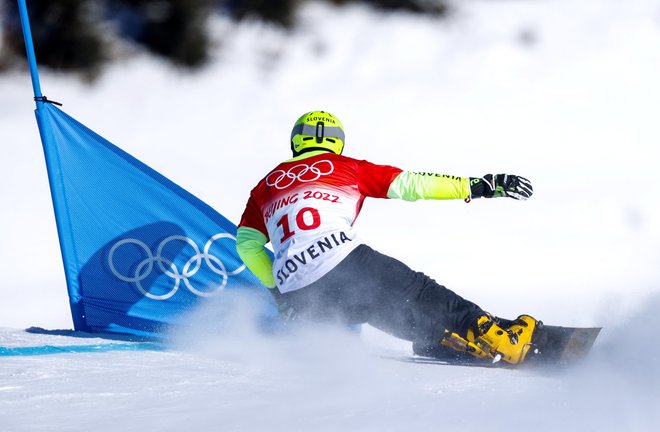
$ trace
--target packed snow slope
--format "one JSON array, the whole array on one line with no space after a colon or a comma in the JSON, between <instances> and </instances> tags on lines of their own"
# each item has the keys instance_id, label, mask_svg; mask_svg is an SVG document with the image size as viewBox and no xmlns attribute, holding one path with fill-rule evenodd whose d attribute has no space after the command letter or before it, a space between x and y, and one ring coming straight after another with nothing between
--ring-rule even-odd
<instances>
[{"instance_id":1,"label":"packed snow slope","mask_svg":"<svg viewBox=\"0 0 660 432\"><path fill-rule=\"evenodd\" d=\"M660 349L655 341L660 322L660 173L655 147L660 140L657 118L660 103L660 9L655 1L547 0L530 2L456 1L456 14L449 22L405 14L382 14L363 7L336 8L319 1L302 8L298 27L289 33L255 22L237 25L222 18L213 19L218 46L213 64L197 74L185 74L125 46L117 46L124 57L92 85L42 70L42 86L47 97L64 103L65 111L216 208L231 220L238 221L250 189L269 168L288 156L288 136L294 119L310 109L326 109L341 118L347 133L345 154L407 169L467 176L503 171L531 178L536 194L526 203L507 199L446 202L367 201L356 224L369 244L427 274L497 315L531 314L551 324L605 326L591 358L576 369L543 373L405 364L379 358L379 353L408 353L409 345L368 327L358 336L331 329L312 329L289 337L265 338L250 330L250 311L239 308L233 317L219 316L212 303L191 316L191 329L172 335L167 352L122 352L0 358L0 431L73 430L318 430L395 431L423 429L464 430L657 430L660 419ZM0 164L0 274L0 346L95 343L100 340L23 332L27 328L71 329L64 278L28 74L18 71L0 77L0 136L4 149Z\"/></svg>"}]
</instances>

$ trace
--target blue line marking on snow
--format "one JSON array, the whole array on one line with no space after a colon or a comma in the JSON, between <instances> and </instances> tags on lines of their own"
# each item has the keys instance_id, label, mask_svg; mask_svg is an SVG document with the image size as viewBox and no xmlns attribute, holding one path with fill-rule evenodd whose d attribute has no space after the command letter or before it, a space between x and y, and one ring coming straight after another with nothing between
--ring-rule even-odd
<instances>
[{"instance_id":1,"label":"blue line marking on snow","mask_svg":"<svg viewBox=\"0 0 660 432\"><path fill-rule=\"evenodd\" d=\"M78 345L65 345L59 346L51 345L12 347L0 347L0 357L7 356L31 356L57 354L80 353L91 353L115 351L165 351L164 345L152 342L140 342L138 343L109 343Z\"/></svg>"}]
</instances>

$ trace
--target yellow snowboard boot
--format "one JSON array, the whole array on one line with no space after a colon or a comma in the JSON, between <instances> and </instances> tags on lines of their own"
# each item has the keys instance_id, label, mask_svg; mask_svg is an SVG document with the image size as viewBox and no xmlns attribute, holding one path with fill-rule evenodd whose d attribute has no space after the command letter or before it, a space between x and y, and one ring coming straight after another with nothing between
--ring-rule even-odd
<instances>
[{"instance_id":1,"label":"yellow snowboard boot","mask_svg":"<svg viewBox=\"0 0 660 432\"><path fill-rule=\"evenodd\" d=\"M467 340L478 347L480 351L488 353L490 358L496 361L502 360L511 364L518 364L523 362L527 354L532 347L531 339L538 322L530 316L526 315L522 315L512 322L505 328L501 327L490 315L484 315L478 318L476 328L468 331Z\"/></svg>"}]
</instances>

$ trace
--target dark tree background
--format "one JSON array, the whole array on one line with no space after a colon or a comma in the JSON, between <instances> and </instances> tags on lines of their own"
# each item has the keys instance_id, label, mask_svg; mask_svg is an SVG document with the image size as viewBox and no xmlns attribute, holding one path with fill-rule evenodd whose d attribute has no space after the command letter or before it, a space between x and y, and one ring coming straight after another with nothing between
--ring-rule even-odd
<instances>
[{"instance_id":1,"label":"dark tree background","mask_svg":"<svg viewBox=\"0 0 660 432\"><path fill-rule=\"evenodd\" d=\"M240 20L249 17L256 17L263 20L275 23L284 27L292 27L294 23L295 8L304 0L219 0L215 3L236 19ZM445 15L449 10L444 0L328 0L328 2L338 5L353 3L364 3L369 4L376 8L394 11L399 10L440 15Z\"/></svg>"},{"instance_id":2,"label":"dark tree background","mask_svg":"<svg viewBox=\"0 0 660 432\"><path fill-rule=\"evenodd\" d=\"M91 17L92 13L91 2L75 0L63 0L45 1L27 1L36 53L39 62L56 69L72 70L96 71L107 58L106 48L96 26L92 25ZM25 52L16 1L5 0L3 17L5 56L20 54L23 59Z\"/></svg>"},{"instance_id":3,"label":"dark tree background","mask_svg":"<svg viewBox=\"0 0 660 432\"><path fill-rule=\"evenodd\" d=\"M202 67L209 60L210 40L208 34L207 18L214 12L223 13L238 21L246 19L259 19L287 28L295 27L295 10L305 0L27 0L37 59L41 65L57 70L82 72L91 77L95 76L112 57L107 32L112 28L113 35L139 45L181 67L192 69ZM24 61L25 53L16 0L0 0L2 35L3 39L0 54L0 70ZM449 11L445 0L327 0L338 5L361 2L383 10L399 10L443 16Z\"/></svg>"}]
</instances>

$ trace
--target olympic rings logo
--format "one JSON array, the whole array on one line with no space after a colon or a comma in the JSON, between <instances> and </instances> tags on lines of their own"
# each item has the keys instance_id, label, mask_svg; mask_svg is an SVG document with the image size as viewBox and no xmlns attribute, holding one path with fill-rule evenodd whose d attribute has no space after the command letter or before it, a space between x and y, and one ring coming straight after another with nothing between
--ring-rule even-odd
<instances>
[{"instance_id":1,"label":"olympic rings logo","mask_svg":"<svg viewBox=\"0 0 660 432\"><path fill-rule=\"evenodd\" d=\"M297 180L301 182L311 182L319 179L321 176L330 174L334 171L334 167L331 161L327 160L319 160L310 165L304 164L304 163L293 166L288 171L280 170L274 170L265 179L267 186L273 186L277 189L285 189L292 185Z\"/></svg>"},{"instance_id":2,"label":"olympic rings logo","mask_svg":"<svg viewBox=\"0 0 660 432\"><path fill-rule=\"evenodd\" d=\"M124 282L133 283L138 290L145 296L154 300L165 300L173 296L179 288L182 281L191 292L202 297L209 297L215 295L226 286L229 277L240 273L246 268L244 264L232 271L228 271L222 261L216 256L208 252L216 240L223 238L236 240L234 236L224 233L219 233L209 238L202 251L190 237L179 235L170 236L161 241L154 254L148 245L141 241L133 238L122 239L113 245L108 254L108 264L113 275ZM139 247L147 256L137 264L132 275L125 275L118 271L115 265L115 255L118 249L129 244ZM162 256L165 246L174 241L184 242L193 248L194 254L186 261L180 271L174 262ZM164 294L158 295L148 292L141 283L154 271L155 263L161 272L174 280L173 286ZM211 290L201 291L192 285L189 278L193 276L201 269L203 261L210 268L212 272L222 277L222 281Z\"/></svg>"}]
</instances>

